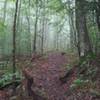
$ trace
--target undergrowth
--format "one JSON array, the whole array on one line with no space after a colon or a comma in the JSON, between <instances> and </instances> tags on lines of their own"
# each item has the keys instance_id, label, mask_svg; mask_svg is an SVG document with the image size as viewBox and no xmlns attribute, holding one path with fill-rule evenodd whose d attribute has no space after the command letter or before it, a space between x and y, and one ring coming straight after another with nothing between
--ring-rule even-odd
<instances>
[{"instance_id":1,"label":"undergrowth","mask_svg":"<svg viewBox=\"0 0 100 100\"><path fill-rule=\"evenodd\" d=\"M98 80L100 77L99 78L100 74L99 65L100 65L99 58L95 55L87 55L86 57L82 57L80 60L78 67L77 75L77 79L74 80L74 81L70 87L71 89L83 91L88 92L92 95L93 95L97 96L95 97L100 96L100 89L99 89L97 84Z\"/></svg>"}]
</instances>

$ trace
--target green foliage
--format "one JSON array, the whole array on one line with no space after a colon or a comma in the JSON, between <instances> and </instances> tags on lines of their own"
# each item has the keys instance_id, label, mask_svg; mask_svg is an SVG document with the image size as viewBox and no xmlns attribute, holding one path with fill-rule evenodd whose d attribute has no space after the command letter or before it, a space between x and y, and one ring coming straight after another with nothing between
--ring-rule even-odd
<instances>
[{"instance_id":1,"label":"green foliage","mask_svg":"<svg viewBox=\"0 0 100 100\"><path fill-rule=\"evenodd\" d=\"M75 84L78 86L80 86L89 81L87 79L86 81L81 79L77 79L74 81L74 85Z\"/></svg>"},{"instance_id":2,"label":"green foliage","mask_svg":"<svg viewBox=\"0 0 100 100\"><path fill-rule=\"evenodd\" d=\"M15 2L17 0L7 0L10 2Z\"/></svg>"},{"instance_id":3,"label":"green foliage","mask_svg":"<svg viewBox=\"0 0 100 100\"><path fill-rule=\"evenodd\" d=\"M87 80L78 79L74 80L73 84L69 87L73 88L82 87L90 81L88 80Z\"/></svg>"},{"instance_id":4,"label":"green foliage","mask_svg":"<svg viewBox=\"0 0 100 100\"><path fill-rule=\"evenodd\" d=\"M22 78L22 76L18 73L20 72L16 72L15 74L10 73L4 74L0 80L0 88L1 88L13 82L13 76L16 76L16 80L14 81L19 82L20 82Z\"/></svg>"},{"instance_id":5,"label":"green foliage","mask_svg":"<svg viewBox=\"0 0 100 100\"><path fill-rule=\"evenodd\" d=\"M59 12L63 10L64 8L65 7L61 4L60 0L53 0L49 2L48 6L50 9L56 11L54 12Z\"/></svg>"},{"instance_id":6,"label":"green foliage","mask_svg":"<svg viewBox=\"0 0 100 100\"><path fill-rule=\"evenodd\" d=\"M82 56L80 59L79 65L81 66L85 65L88 61L95 59L96 55L92 53L91 53L86 56Z\"/></svg>"},{"instance_id":7,"label":"green foliage","mask_svg":"<svg viewBox=\"0 0 100 100\"><path fill-rule=\"evenodd\" d=\"M95 59L97 59L96 55L92 54L87 55L86 57L82 57L79 63L78 72L78 77L82 79L83 79L96 80L94 79L98 76L96 76L98 72L99 68L98 67L98 61Z\"/></svg>"},{"instance_id":8,"label":"green foliage","mask_svg":"<svg viewBox=\"0 0 100 100\"><path fill-rule=\"evenodd\" d=\"M90 91L92 90L96 91L94 90L98 87L96 87L96 82L95 82L88 80L76 79L70 87L70 89L74 90L87 91L85 92L89 91L91 93L94 91Z\"/></svg>"},{"instance_id":9,"label":"green foliage","mask_svg":"<svg viewBox=\"0 0 100 100\"><path fill-rule=\"evenodd\" d=\"M98 69L97 67L93 68L95 67L90 67L87 71L87 76L89 76L93 78L95 75L96 77L96 73Z\"/></svg>"}]
</instances>

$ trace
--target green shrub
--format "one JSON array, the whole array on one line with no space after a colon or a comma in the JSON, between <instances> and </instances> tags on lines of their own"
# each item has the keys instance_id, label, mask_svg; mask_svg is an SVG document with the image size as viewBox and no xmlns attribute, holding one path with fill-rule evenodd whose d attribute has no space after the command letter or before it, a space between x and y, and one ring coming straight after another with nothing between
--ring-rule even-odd
<instances>
[{"instance_id":1,"label":"green shrub","mask_svg":"<svg viewBox=\"0 0 100 100\"><path fill-rule=\"evenodd\" d=\"M9 84L13 82L13 78L14 74L16 77L15 81L17 82L21 81L22 77L20 73L18 72L14 73L10 73L4 74L0 80L0 88L1 88L7 85L8 84Z\"/></svg>"},{"instance_id":2,"label":"green shrub","mask_svg":"<svg viewBox=\"0 0 100 100\"><path fill-rule=\"evenodd\" d=\"M73 84L69 87L73 88L82 87L90 81L88 80L87 80L78 79L74 80Z\"/></svg>"}]
</instances>

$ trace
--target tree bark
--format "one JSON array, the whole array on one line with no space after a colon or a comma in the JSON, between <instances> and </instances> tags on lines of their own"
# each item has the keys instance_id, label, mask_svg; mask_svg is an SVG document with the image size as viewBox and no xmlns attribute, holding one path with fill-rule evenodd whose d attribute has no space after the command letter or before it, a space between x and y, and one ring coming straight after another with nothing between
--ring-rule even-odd
<instances>
[{"instance_id":1,"label":"tree bark","mask_svg":"<svg viewBox=\"0 0 100 100\"><path fill-rule=\"evenodd\" d=\"M38 2L40 1L36 0L36 16L35 21L34 34L33 47L33 53L36 53L36 46L37 34L37 30L38 18Z\"/></svg>"},{"instance_id":2,"label":"tree bark","mask_svg":"<svg viewBox=\"0 0 100 100\"><path fill-rule=\"evenodd\" d=\"M98 0L97 6L96 9L96 15L97 23L99 31L100 31L100 0Z\"/></svg>"},{"instance_id":3,"label":"tree bark","mask_svg":"<svg viewBox=\"0 0 100 100\"><path fill-rule=\"evenodd\" d=\"M100 53L99 50L100 52L99 48L100 48L99 42L100 38L100 0L98 0L98 2L95 1L96 5L95 12L96 10L96 22L98 27L98 31L99 31L96 35L97 37L95 50L96 54Z\"/></svg>"},{"instance_id":4,"label":"tree bark","mask_svg":"<svg viewBox=\"0 0 100 100\"><path fill-rule=\"evenodd\" d=\"M92 49L89 37L89 35L86 23L86 2L83 0L76 0L76 27L77 31L78 43L78 48L79 56L84 56L88 54L88 53L92 53Z\"/></svg>"},{"instance_id":5,"label":"tree bark","mask_svg":"<svg viewBox=\"0 0 100 100\"><path fill-rule=\"evenodd\" d=\"M16 24L17 18L18 6L18 0L16 0L15 8L15 12L13 26L13 53L12 51L13 55L13 73L17 72L16 71L16 55L15 57L16 53Z\"/></svg>"}]
</instances>

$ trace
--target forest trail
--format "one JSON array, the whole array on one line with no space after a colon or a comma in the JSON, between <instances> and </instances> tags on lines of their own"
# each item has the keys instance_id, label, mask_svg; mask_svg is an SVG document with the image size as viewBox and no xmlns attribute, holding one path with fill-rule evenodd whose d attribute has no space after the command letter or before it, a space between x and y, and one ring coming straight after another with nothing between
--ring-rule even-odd
<instances>
[{"instance_id":1,"label":"forest trail","mask_svg":"<svg viewBox=\"0 0 100 100\"><path fill-rule=\"evenodd\" d=\"M62 84L59 79L60 77L66 73L66 67L65 67L67 63L67 59L66 55L64 55L60 53L53 53L49 54L46 58L41 58L34 61L34 65L36 66L36 69L31 70L31 72L29 74L31 73L34 79L34 82L41 91L45 93L45 94L48 98L48 100L67 100L66 95L65 97L65 93L67 92L67 90L71 84L75 77L74 78L75 74L75 73L72 74L70 78L66 84ZM37 89L34 86L32 88L34 92Z\"/></svg>"}]
</instances>

